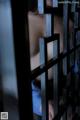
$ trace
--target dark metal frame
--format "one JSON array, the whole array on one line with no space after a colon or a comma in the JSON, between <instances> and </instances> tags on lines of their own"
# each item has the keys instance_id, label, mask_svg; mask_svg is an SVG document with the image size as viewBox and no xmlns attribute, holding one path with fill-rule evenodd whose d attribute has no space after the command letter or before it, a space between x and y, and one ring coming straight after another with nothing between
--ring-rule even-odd
<instances>
[{"instance_id":1,"label":"dark metal frame","mask_svg":"<svg viewBox=\"0 0 80 120\"><path fill-rule=\"evenodd\" d=\"M17 81L18 92L19 106L19 111L20 115L19 113L20 120L24 120L28 118L31 120L33 119L32 108L32 96L31 79L30 62L29 46L28 29L28 17L27 19L28 10L27 3L29 3L25 0L21 1L17 0L18 1L14 0L11 0L12 14L13 25L14 41L15 55L16 65ZM27 36L26 34L27 32Z\"/></svg>"},{"instance_id":2,"label":"dark metal frame","mask_svg":"<svg viewBox=\"0 0 80 120\"><path fill-rule=\"evenodd\" d=\"M79 29L80 31L80 14L79 12L77 17L76 12L77 11L78 13L79 9L79 6L77 9L76 6L72 5L72 10L74 18L73 17L74 23L74 29L73 33L74 45L72 49L70 49L69 35L68 34L69 29L68 27L69 23L69 19L68 15L69 13L68 8L68 4L64 4L63 15L64 15L63 19L64 25L64 43L66 50L65 49L64 53L60 54L60 49L59 36L58 34L54 34L53 35L54 31L52 26L51 31L52 36L46 37L41 39L40 42L40 62L41 62L39 67L38 67L32 71L31 72L30 65L30 60L29 43L29 39L28 20L27 16L28 12L28 6L25 6L25 4L29 3L25 0L24 0L21 2L18 0L13 0L11 1L12 9L13 21L14 37L15 53L16 63L17 81L18 85L19 101L20 119L21 120L25 119L26 114L27 116L30 120L32 120L33 119L32 114L32 99L31 90L32 92L31 85L31 80L36 78L37 76L41 75L41 84L42 102L42 110L43 114L42 116L42 120L48 120L48 98L47 94L48 82L47 84L48 76L48 69L55 66L57 63L58 75L56 81L53 80L53 87L54 89L56 84L56 87L57 91L53 89L55 93L54 94L54 102L55 104L54 109L56 110L55 112L55 116L54 120L60 120L62 116L63 120L68 120L68 115L70 110L68 109L71 105L72 107L72 111L74 114L76 113L74 109L75 109L77 105L74 103L76 102L71 99L75 99L75 95L72 91L74 91L74 87L73 85L73 90L70 88L71 84L70 84L67 86L65 91L66 95L66 104L62 106L63 105L59 105L60 98L59 97L60 93L59 90L60 86L60 82L62 82L61 71L61 62L62 62L64 58L66 58L67 68L67 74L69 73L70 69L70 56L73 52L74 54L74 64L75 62L76 56L76 52L75 51L80 48L80 44L78 45L74 44L76 43L76 33ZM53 40L58 40L58 48L57 53L58 51L58 56L56 59L52 59L48 61L47 60L47 44L52 41L55 41ZM51 21L53 21L54 13L58 6L54 8L47 9L46 6L46 0L44 0L43 7L42 5L43 11L39 11L41 15L42 14L51 14ZM78 24L76 23L75 18L75 16L78 21ZM25 31L25 24L27 29ZM72 101L72 103L70 103L70 98ZM26 34L27 32L27 36L26 38ZM27 108L28 106L29 104L29 108ZM30 114L30 115L28 114L29 112ZM76 29L75 27L76 24ZM56 101L57 98L57 103ZM18 45L18 49L17 47ZM69 95L70 93L70 97Z\"/></svg>"}]
</instances>

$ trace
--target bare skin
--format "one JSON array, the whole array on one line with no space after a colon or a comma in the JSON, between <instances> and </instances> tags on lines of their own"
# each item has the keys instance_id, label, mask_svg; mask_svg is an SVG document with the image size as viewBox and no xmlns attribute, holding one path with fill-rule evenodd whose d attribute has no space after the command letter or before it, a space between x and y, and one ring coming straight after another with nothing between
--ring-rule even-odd
<instances>
[{"instance_id":1,"label":"bare skin","mask_svg":"<svg viewBox=\"0 0 80 120\"><path fill-rule=\"evenodd\" d=\"M29 31L30 44L30 48L31 62L31 69L33 69L37 67L38 65L39 67L39 38L43 36L44 36L44 26L45 28L44 23L45 23L44 16L41 16L37 14L36 16L34 13L30 12L29 13L28 17L29 21L29 29L30 33ZM54 16L54 33L59 33L60 35L60 52L63 52L63 25L62 18L58 17L59 16ZM49 43L48 48L48 59L51 58L53 53L52 52L53 48L52 50L52 43ZM70 19L69 24L69 32L72 32L72 29L73 25Z\"/></svg>"}]
</instances>

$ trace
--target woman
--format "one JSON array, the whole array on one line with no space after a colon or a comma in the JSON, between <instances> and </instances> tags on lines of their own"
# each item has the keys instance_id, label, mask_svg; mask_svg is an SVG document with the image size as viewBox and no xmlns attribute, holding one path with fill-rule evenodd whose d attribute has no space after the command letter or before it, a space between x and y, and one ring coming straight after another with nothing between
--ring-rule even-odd
<instances>
[{"instance_id":1,"label":"woman","mask_svg":"<svg viewBox=\"0 0 80 120\"><path fill-rule=\"evenodd\" d=\"M40 65L39 60L39 39L40 37L44 37L45 29L45 15L40 15L38 12L36 7L37 1L35 0L32 4L31 9L28 14L29 26L29 33L30 43L30 47L31 63L31 68L32 70L36 68L36 67ZM40 77L37 77L37 81L35 77L35 79L32 83L32 87L33 91L32 90L33 104L33 108L34 116L39 116L38 119L40 118L40 120L42 115L41 104L40 88L40 82L39 84ZM62 15L63 9L62 11L62 6L59 8L58 9L56 13L54 13L54 33L56 33L60 34L60 53L64 52L63 51L63 20ZM54 109L50 98L49 105L49 120L52 120L54 117ZM54 44L50 43L48 45L48 59L52 58L53 54L53 45ZM71 34L72 30L73 24L71 20L69 20L69 31ZM50 81L52 78L52 69L50 69L48 75L49 75L48 78ZM51 7L51 0L46 0L46 3L47 7ZM48 25L49 27L49 24Z\"/></svg>"}]
</instances>

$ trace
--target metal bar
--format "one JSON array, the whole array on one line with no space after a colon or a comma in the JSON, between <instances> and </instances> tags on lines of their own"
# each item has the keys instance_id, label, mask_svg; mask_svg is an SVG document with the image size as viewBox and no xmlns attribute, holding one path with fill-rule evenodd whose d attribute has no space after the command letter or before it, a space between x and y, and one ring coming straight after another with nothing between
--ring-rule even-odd
<instances>
[{"instance_id":1,"label":"metal bar","mask_svg":"<svg viewBox=\"0 0 80 120\"><path fill-rule=\"evenodd\" d=\"M45 37L45 39L46 43L53 42L51 41L59 40L59 34L53 34L53 35L49 37Z\"/></svg>"},{"instance_id":2,"label":"metal bar","mask_svg":"<svg viewBox=\"0 0 80 120\"><path fill-rule=\"evenodd\" d=\"M80 44L80 31L77 31L76 34L76 46Z\"/></svg>"},{"instance_id":3,"label":"metal bar","mask_svg":"<svg viewBox=\"0 0 80 120\"><path fill-rule=\"evenodd\" d=\"M48 89L48 73L47 68L45 72L41 74L41 89L42 103L42 120L48 120L48 93L47 95L48 91L47 93ZM42 38L39 40L40 44L40 64L44 64L46 67L47 63L47 45L45 41L46 40Z\"/></svg>"},{"instance_id":4,"label":"metal bar","mask_svg":"<svg viewBox=\"0 0 80 120\"><path fill-rule=\"evenodd\" d=\"M2 63L3 63L2 56L3 55L3 52L2 52L2 41L3 41L3 37L2 36L3 31L5 28L4 28L4 25L2 21L3 21L3 19L4 17L2 17L4 13L4 9L3 8L5 8L5 5L7 3L9 4L9 1L6 2L6 1L0 1L0 112L4 112L4 89L3 89L3 79L2 78L5 75L3 74L3 69L2 69L3 64ZM4 28L4 29L3 28ZM2 29L3 29L3 30ZM5 32L4 33L5 33Z\"/></svg>"},{"instance_id":5,"label":"metal bar","mask_svg":"<svg viewBox=\"0 0 80 120\"><path fill-rule=\"evenodd\" d=\"M44 12L44 4L43 0L38 0L38 10L39 14L43 14Z\"/></svg>"},{"instance_id":6,"label":"metal bar","mask_svg":"<svg viewBox=\"0 0 80 120\"><path fill-rule=\"evenodd\" d=\"M63 60L63 74L66 75L67 75L67 60L66 56Z\"/></svg>"},{"instance_id":7,"label":"metal bar","mask_svg":"<svg viewBox=\"0 0 80 120\"><path fill-rule=\"evenodd\" d=\"M71 12L76 12L76 4L77 6L76 2L75 4L76 0L72 0Z\"/></svg>"},{"instance_id":8,"label":"metal bar","mask_svg":"<svg viewBox=\"0 0 80 120\"><path fill-rule=\"evenodd\" d=\"M58 101L59 103L58 98L58 65L56 63L53 67L53 92L54 98L53 96L54 106L54 118L58 113L58 105L59 107L58 103L59 105Z\"/></svg>"},{"instance_id":9,"label":"metal bar","mask_svg":"<svg viewBox=\"0 0 80 120\"><path fill-rule=\"evenodd\" d=\"M52 0L52 6L55 7L53 8L58 7L58 0Z\"/></svg>"},{"instance_id":10,"label":"metal bar","mask_svg":"<svg viewBox=\"0 0 80 120\"><path fill-rule=\"evenodd\" d=\"M59 63L58 63L54 65L53 68L53 92L54 98L53 96L54 106L54 115L55 117L58 113L59 107L59 87L58 89L59 85ZM56 55L56 58L59 57L60 47L60 40L58 35L58 39L54 41L53 42L53 59ZM54 46L54 42L56 42L55 47ZM56 50L56 52L54 51ZM55 48L56 46L56 49Z\"/></svg>"},{"instance_id":11,"label":"metal bar","mask_svg":"<svg viewBox=\"0 0 80 120\"><path fill-rule=\"evenodd\" d=\"M69 12L68 8L69 10L69 5L65 3L64 2L63 9L63 19L64 33L64 53L65 51L69 52L70 48L69 35ZM69 60L70 62L70 57L68 55L67 58L67 72L69 72L70 67L70 63ZM65 1L66 0L64 0L64 1Z\"/></svg>"},{"instance_id":12,"label":"metal bar","mask_svg":"<svg viewBox=\"0 0 80 120\"><path fill-rule=\"evenodd\" d=\"M78 25L80 28L80 12L77 14L79 15L78 18Z\"/></svg>"},{"instance_id":13,"label":"metal bar","mask_svg":"<svg viewBox=\"0 0 80 120\"><path fill-rule=\"evenodd\" d=\"M73 1L72 8L72 10L74 17L73 16L74 26L73 31L74 29L73 33L73 37L74 47L75 49L76 43L76 29L75 28L79 26L77 26L78 24L78 15L77 14L79 13L76 13L76 4L74 2L76 2L76 0L71 0ZM75 64L75 60L76 54L74 49L74 51L74 62Z\"/></svg>"},{"instance_id":14,"label":"metal bar","mask_svg":"<svg viewBox=\"0 0 80 120\"><path fill-rule=\"evenodd\" d=\"M43 24L45 24L45 28L44 33L45 31L44 36L48 37L51 36L51 25L52 27L51 22L51 14L46 14L44 15L45 19L45 23Z\"/></svg>"},{"instance_id":15,"label":"metal bar","mask_svg":"<svg viewBox=\"0 0 80 120\"><path fill-rule=\"evenodd\" d=\"M78 28L78 12L75 12L74 17L74 27L77 28Z\"/></svg>"},{"instance_id":16,"label":"metal bar","mask_svg":"<svg viewBox=\"0 0 80 120\"><path fill-rule=\"evenodd\" d=\"M59 36L58 34L54 34L54 13L58 6L58 0L54 1L56 0L51 1L53 2L52 7L48 8L46 6L46 0L38 0L38 10L39 14L45 14L45 37L40 39L40 45L39 43L40 49L40 66L35 69L32 71L31 72L30 65L30 59L29 40L28 22L28 18L26 16L28 13L28 9L26 5L28 2L25 0L22 1L24 2L21 2L18 0L12 0L11 3L12 7L12 11L13 17L12 15L13 21L14 40L15 50L16 67L17 77L18 88L19 102L20 120L21 120L25 119L26 115L31 120L33 119L32 102L32 97L31 80L36 78L36 77L40 75L41 77L41 87L42 107L42 120L48 120L48 91L48 69L52 67L53 69L53 78L54 78L53 82L54 104L55 120L60 120L60 118L62 118L61 120L65 120L69 118L69 116L67 116L66 115L66 109L71 110L67 107L69 107L69 101L65 103L67 104L62 106L59 105L60 99L60 93L59 91L61 90L60 85L62 81L62 67L65 75L67 75L70 69L70 65L72 61L72 54L74 53L74 65L76 57L75 50L76 52L79 47L80 49L80 44L76 45L76 33L78 25L80 25L79 18L80 20L80 14L78 17L78 14L80 13L76 12L76 6L74 3L72 6L72 10L74 17L74 29L73 33L74 47L70 50L69 34L68 35L69 29L69 13L68 9L69 5L65 3L64 4L63 11L63 15L64 35L64 52L61 56L60 53L60 43ZM47 52L47 44L52 41L55 43L55 48L53 44L53 57L53 58L48 61L47 60L48 57ZM68 88L71 86L69 85L67 89L65 90L69 92ZM54 60L54 56L57 56L56 60L55 58ZM77 107L75 106L77 105L73 105L73 108ZM77 0L71 0L74 2ZM56 54L54 51L54 50L56 50ZM19 2L20 3L22 4L20 6ZM18 49L17 46L17 42L18 44ZM65 98L66 100L66 96L64 96ZM64 0L64 2L67 1L65 0ZM78 38L80 37L78 36L77 36ZM69 111L68 110L67 115ZM74 94L73 97L74 99ZM67 97L67 99L66 102L68 99ZM29 108L28 106L29 103ZM26 29L25 27L26 25ZM65 66L66 64L66 68Z\"/></svg>"},{"instance_id":17,"label":"metal bar","mask_svg":"<svg viewBox=\"0 0 80 120\"><path fill-rule=\"evenodd\" d=\"M76 43L78 42L76 41L76 29L75 28L78 27L78 15L77 15L78 13L76 12L76 4L73 3L72 7L73 7L73 14L74 14L73 20L74 20L74 28L73 29L75 30L73 32L74 49L76 47ZM75 78L73 79L73 83L72 84L73 84L73 94L72 94L72 97L73 97L73 102L72 102L72 113L75 114L76 105L75 105L75 93L76 91L75 91L75 83L77 81L77 79L75 80ZM76 64L76 50L74 50L74 64ZM73 2L77 0L73 0ZM74 76L75 77L75 76Z\"/></svg>"},{"instance_id":18,"label":"metal bar","mask_svg":"<svg viewBox=\"0 0 80 120\"><path fill-rule=\"evenodd\" d=\"M46 5L46 0L38 0L38 10L39 14L44 14L45 13Z\"/></svg>"},{"instance_id":19,"label":"metal bar","mask_svg":"<svg viewBox=\"0 0 80 120\"><path fill-rule=\"evenodd\" d=\"M29 42L29 36L28 32L29 34L28 27L28 17L27 19L28 11L28 6L25 5L28 5L28 1L22 0L24 1L15 0L11 0L12 15L13 25L14 42L15 50L15 54L16 68L17 78L18 94L19 106L19 110L20 120L25 120L26 117L30 119L31 120L33 120L32 101L32 94L31 81L30 72L31 74L30 69L30 59ZM26 15L25 13L26 11Z\"/></svg>"}]
</instances>

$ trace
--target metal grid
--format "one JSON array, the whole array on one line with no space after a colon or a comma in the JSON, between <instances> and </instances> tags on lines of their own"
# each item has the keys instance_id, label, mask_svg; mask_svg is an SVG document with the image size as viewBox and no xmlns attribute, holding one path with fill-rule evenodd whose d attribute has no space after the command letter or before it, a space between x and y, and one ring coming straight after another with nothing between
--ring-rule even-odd
<instances>
[{"instance_id":1,"label":"metal grid","mask_svg":"<svg viewBox=\"0 0 80 120\"><path fill-rule=\"evenodd\" d=\"M74 78L71 78L71 81L66 80L66 84L63 86L61 86L61 83L65 83L64 82L61 70L62 66L67 76L70 71L70 67L73 60L73 64L75 63L76 59L79 55L77 51L79 51L80 49L80 42L78 43L77 44L77 40L80 40L78 32L80 31L80 9L78 5L72 4L71 7L71 12L73 13L73 17L74 25L72 37L73 39L73 46L74 47L70 48L69 35L68 36L69 27L69 12L68 10L69 4L64 4L63 9L63 15L64 35L64 51L61 55L60 52L60 42L59 44L60 39L59 34L53 34L54 32L53 27L52 27L54 23L52 22L54 17L54 13L57 8L59 4L57 0L56 5L51 8L46 8L46 0L38 0L38 10L39 14L45 14L46 22L47 24L48 19L48 17L51 22L51 28L48 28L51 30L49 34L47 34L47 30L46 28L45 37L39 40L40 42L39 47L40 45L40 66L35 69L32 72L30 69L30 63L29 44L29 39L27 36L27 42L24 41L26 41L25 32L25 28L24 24L26 19L27 27L28 29L28 20L25 16L25 12L27 12L28 15L28 10L26 5L25 7L25 0L21 3L23 7L20 11L20 8L17 10L17 7L20 7L17 1L12 0L12 4L13 17L14 29L14 37L15 49L16 61L18 81L19 97L20 118L21 120L25 119L25 115L27 114L27 112L31 114L31 115L27 116L28 118L29 116L30 120L32 119L32 114L31 89L31 80L36 78L37 76L41 75L41 83L42 103L42 120L48 120L48 98L47 94L48 82L48 69L52 67L53 69L53 77L55 77L55 79L53 81L53 89L54 95L53 99L54 103L54 107L55 115L54 120L69 120L69 115L72 114L72 120L74 119L78 119L76 118L79 117L80 103L79 105L80 95L80 91L78 87L76 90L75 86L75 82L76 82ZM54 41L57 40L57 58L55 59L47 60L47 44L50 42ZM17 40L21 40L21 46L19 43L19 48L17 51ZM22 56L23 60L21 61L20 59L20 64L18 61ZM30 107L28 111L27 109L27 106L29 103ZM64 101L62 104L61 101L64 97ZM54 0L52 1L53 5L54 5ZM22 47L23 45L24 49L22 51ZM66 65L66 68L64 68L64 65ZM27 33L29 32L27 28ZM18 53L20 52L21 54L19 55ZM57 71L54 71L54 67L55 69ZM77 0L73 0L71 1L75 1ZM15 7L15 3L17 3L16 5ZM21 18L22 16L22 20L21 22ZM21 27L19 26L21 23ZM29 98L26 96L30 96ZM27 43L26 45L24 44ZM62 93L61 91L62 88ZM19 19L20 17L20 21ZM22 31L23 29L23 33ZM16 34L17 32L17 36ZM27 63L26 61L27 59ZM24 78L24 82L23 80ZM26 80L27 78L27 82Z\"/></svg>"}]
</instances>

